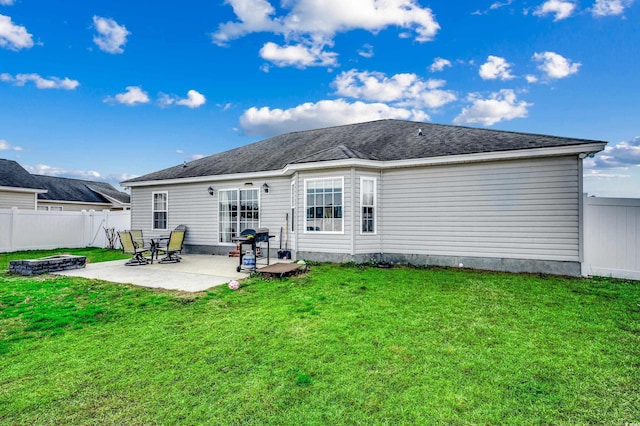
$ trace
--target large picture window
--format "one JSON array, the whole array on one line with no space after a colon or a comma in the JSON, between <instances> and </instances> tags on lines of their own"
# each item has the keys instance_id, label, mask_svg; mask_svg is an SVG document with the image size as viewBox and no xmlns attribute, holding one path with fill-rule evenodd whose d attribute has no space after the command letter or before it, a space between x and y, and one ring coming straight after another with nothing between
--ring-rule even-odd
<instances>
[{"instance_id":1,"label":"large picture window","mask_svg":"<svg viewBox=\"0 0 640 426\"><path fill-rule=\"evenodd\" d=\"M222 243L231 243L233 238L237 236L246 229L255 229L259 228L259 189L232 189L232 190L219 190L219 241Z\"/></svg>"},{"instance_id":2,"label":"large picture window","mask_svg":"<svg viewBox=\"0 0 640 426\"><path fill-rule=\"evenodd\" d=\"M153 223L153 229L162 230L166 230L168 227L168 192L154 192L152 195L153 199L152 201Z\"/></svg>"},{"instance_id":3,"label":"large picture window","mask_svg":"<svg viewBox=\"0 0 640 426\"><path fill-rule=\"evenodd\" d=\"M361 234L372 234L376 233L376 178L368 178L362 177L360 186L361 196Z\"/></svg>"},{"instance_id":4,"label":"large picture window","mask_svg":"<svg viewBox=\"0 0 640 426\"><path fill-rule=\"evenodd\" d=\"M306 215L305 228L307 232L318 232L343 233L343 187L344 183L343 178L325 178L323 179L313 179L305 180L305 188L306 198L305 203Z\"/></svg>"}]
</instances>

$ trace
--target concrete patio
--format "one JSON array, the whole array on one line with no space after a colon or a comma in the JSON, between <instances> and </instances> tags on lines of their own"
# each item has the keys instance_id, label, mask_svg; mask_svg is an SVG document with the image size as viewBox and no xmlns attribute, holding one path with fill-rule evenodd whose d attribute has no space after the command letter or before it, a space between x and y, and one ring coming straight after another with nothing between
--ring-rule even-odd
<instances>
[{"instance_id":1,"label":"concrete patio","mask_svg":"<svg viewBox=\"0 0 640 426\"><path fill-rule=\"evenodd\" d=\"M182 262L161 264L157 262L150 264L138 266L125 266L126 260L95 263L88 263L85 268L58 272L55 274L62 275L98 279L118 283L125 283L152 288L157 288L195 292L202 291L215 286L227 284L232 279L238 280L249 276L248 272L237 272L236 269L239 264L239 259L234 257L207 255L182 255ZM262 258L258 263L258 269L267 263ZM275 263L277 259L271 259L271 264Z\"/></svg>"}]
</instances>

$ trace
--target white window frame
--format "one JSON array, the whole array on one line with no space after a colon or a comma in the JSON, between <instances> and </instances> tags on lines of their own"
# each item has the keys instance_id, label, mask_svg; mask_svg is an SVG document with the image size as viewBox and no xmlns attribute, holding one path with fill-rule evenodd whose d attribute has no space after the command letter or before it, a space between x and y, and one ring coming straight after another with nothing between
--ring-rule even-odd
<instances>
[{"instance_id":1,"label":"white window frame","mask_svg":"<svg viewBox=\"0 0 640 426\"><path fill-rule=\"evenodd\" d=\"M151 220L151 229L156 230L165 231L169 229L169 218L168 214L169 210L169 202L168 191L156 191L152 193L151 202L152 206L151 211L152 211ZM156 228L155 213L160 213L164 212L166 216L165 217L165 228ZM161 210L155 210L155 199L156 195L164 195L165 203L165 209Z\"/></svg>"},{"instance_id":2,"label":"white window frame","mask_svg":"<svg viewBox=\"0 0 640 426\"><path fill-rule=\"evenodd\" d=\"M344 221L345 217L345 201L344 178L343 176L335 176L331 177L326 177L310 178L304 179L304 233L313 234L345 234L345 225ZM308 190L310 182L325 181L333 181L336 180L340 180L341 198L341 206L340 204L341 212L340 223L341 231L322 231L309 230L307 213L308 205Z\"/></svg>"},{"instance_id":3,"label":"white window frame","mask_svg":"<svg viewBox=\"0 0 640 426\"><path fill-rule=\"evenodd\" d=\"M64 210L63 206L56 206L42 205L38 205L36 209L39 211L60 211L58 212L64 211Z\"/></svg>"},{"instance_id":4,"label":"white window frame","mask_svg":"<svg viewBox=\"0 0 640 426\"><path fill-rule=\"evenodd\" d=\"M369 177L361 176L360 179L360 232L361 235L377 235L377 177ZM364 207L372 208L373 216L373 231L364 231ZM372 204L365 204L364 181L370 181L373 183L372 196Z\"/></svg>"},{"instance_id":5,"label":"white window frame","mask_svg":"<svg viewBox=\"0 0 640 426\"><path fill-rule=\"evenodd\" d=\"M218 244L227 245L234 245L234 241L222 241L223 234L221 231L221 220L220 203L221 193L226 192L236 192L237 212L234 225L236 229L236 235L243 231L241 229L240 204L241 195L239 194L243 191L254 191L257 193L258 213L258 224L255 228L260 228L261 218L261 191L257 188L225 188L217 191L219 200L218 203L218 214L217 218L218 234ZM231 238L233 238L232 234Z\"/></svg>"}]
</instances>

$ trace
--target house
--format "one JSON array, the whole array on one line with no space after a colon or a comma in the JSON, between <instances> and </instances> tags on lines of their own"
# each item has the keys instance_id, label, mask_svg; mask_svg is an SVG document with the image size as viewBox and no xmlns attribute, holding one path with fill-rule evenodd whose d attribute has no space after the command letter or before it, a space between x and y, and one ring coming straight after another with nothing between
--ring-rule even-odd
<instances>
[{"instance_id":1,"label":"house","mask_svg":"<svg viewBox=\"0 0 640 426\"><path fill-rule=\"evenodd\" d=\"M0 208L9 208L16 207L20 209L37 210L63 211L100 210L128 210L130 201L129 195L116 189L108 183L40 175L32 175L16 162L11 160L0 159Z\"/></svg>"},{"instance_id":2,"label":"house","mask_svg":"<svg viewBox=\"0 0 640 426\"><path fill-rule=\"evenodd\" d=\"M0 208L10 208L15 207L22 209L35 210L37 207L37 195L46 192L46 188L34 177L15 161L3 159L0 159Z\"/></svg>"},{"instance_id":3,"label":"house","mask_svg":"<svg viewBox=\"0 0 640 426\"><path fill-rule=\"evenodd\" d=\"M180 223L189 226L185 246L189 252L225 254L235 247L232 238L246 228L268 228L275 238L270 246L291 249L294 258L324 261L379 261L456 266L495 270L541 272L580 276L583 257L582 214L582 158L602 150L607 142L396 120L382 120L285 134L122 182L131 189L132 227L143 229L146 236L165 234Z\"/></svg>"}]
</instances>

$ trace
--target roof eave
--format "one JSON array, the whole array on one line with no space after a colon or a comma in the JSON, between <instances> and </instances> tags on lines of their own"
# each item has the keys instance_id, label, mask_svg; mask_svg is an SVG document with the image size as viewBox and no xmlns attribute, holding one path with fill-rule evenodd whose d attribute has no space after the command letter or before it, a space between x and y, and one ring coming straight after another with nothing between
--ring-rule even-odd
<instances>
[{"instance_id":1,"label":"roof eave","mask_svg":"<svg viewBox=\"0 0 640 426\"><path fill-rule=\"evenodd\" d=\"M94 188L88 188L90 189L104 198L113 205L115 206L122 207L130 206L130 203L121 201Z\"/></svg>"},{"instance_id":2,"label":"roof eave","mask_svg":"<svg viewBox=\"0 0 640 426\"><path fill-rule=\"evenodd\" d=\"M203 176L196 177L132 182L121 182L122 187L136 187L208 182L289 176L298 171L350 167L363 167L385 169L426 166L494 161L561 156L598 153L604 149L606 142L590 142L588 143L564 146L501 151L422 158L387 161L360 159L356 158L328 161L289 164L282 169L258 172Z\"/></svg>"},{"instance_id":3,"label":"roof eave","mask_svg":"<svg viewBox=\"0 0 640 426\"><path fill-rule=\"evenodd\" d=\"M99 202L91 202L79 201L67 200L45 199L38 199L38 203L49 203L58 204L81 205L85 205L90 206L99 205L103 205L106 207L113 205L111 203Z\"/></svg>"},{"instance_id":4,"label":"roof eave","mask_svg":"<svg viewBox=\"0 0 640 426\"><path fill-rule=\"evenodd\" d=\"M45 189L29 188L14 187L4 186L0 186L0 190L4 191L13 192L29 193L38 194L46 193L49 191Z\"/></svg>"}]
</instances>

